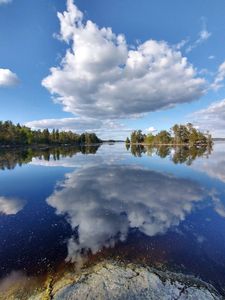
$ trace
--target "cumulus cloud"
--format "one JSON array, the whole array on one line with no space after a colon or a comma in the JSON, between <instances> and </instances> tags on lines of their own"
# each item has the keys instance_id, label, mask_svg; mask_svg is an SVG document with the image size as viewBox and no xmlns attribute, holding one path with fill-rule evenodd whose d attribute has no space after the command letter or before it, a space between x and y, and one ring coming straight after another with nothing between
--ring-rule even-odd
<instances>
[{"instance_id":1,"label":"cumulus cloud","mask_svg":"<svg viewBox=\"0 0 225 300\"><path fill-rule=\"evenodd\" d=\"M83 252L90 250L95 253L104 247L112 247L119 240L123 241L126 237L130 228L137 228L142 232L149 236L153 236L164 233L173 226L177 226L192 210L195 204L204 198L205 192L198 184L187 179L177 178L171 175L153 171L134 166L108 165L103 165L99 166L85 167L75 172L68 174L64 182L60 183L54 193L47 199L47 203L56 209L56 213L66 215L68 221L73 229L78 228L78 239L71 238L68 243L68 260L76 261Z\"/></svg>"},{"instance_id":2,"label":"cumulus cloud","mask_svg":"<svg viewBox=\"0 0 225 300\"><path fill-rule=\"evenodd\" d=\"M11 71L8 69L4 69L0 68L0 87L14 86L14 85L18 84L19 80L16 74Z\"/></svg>"},{"instance_id":3,"label":"cumulus cloud","mask_svg":"<svg viewBox=\"0 0 225 300\"><path fill-rule=\"evenodd\" d=\"M198 126L200 129L205 131L209 130L211 134L215 137L225 137L225 99L223 99L223 100L215 102L211 104L205 109L200 110L194 113L189 117L192 118L194 124Z\"/></svg>"},{"instance_id":4,"label":"cumulus cloud","mask_svg":"<svg viewBox=\"0 0 225 300\"><path fill-rule=\"evenodd\" d=\"M218 90L220 88L224 86L223 82L225 78L225 60L219 67L214 81L212 85L211 86L214 90Z\"/></svg>"},{"instance_id":5,"label":"cumulus cloud","mask_svg":"<svg viewBox=\"0 0 225 300\"><path fill-rule=\"evenodd\" d=\"M68 44L68 49L59 66L51 68L50 75L43 79L42 84L54 95L55 101L61 104L65 111L78 115L95 118L110 119L137 116L144 113L164 108L169 108L181 103L189 102L198 99L204 92L205 80L196 76L196 71L193 67L181 53L163 41L149 40L131 49L128 46L124 36L114 34L110 28L100 28L90 20L84 21L83 15L74 4L72 0L67 0L67 11L58 14L61 28L59 38Z\"/></svg>"},{"instance_id":6,"label":"cumulus cloud","mask_svg":"<svg viewBox=\"0 0 225 300\"><path fill-rule=\"evenodd\" d=\"M0 196L0 214L12 215L16 214L21 210L23 209L24 205L24 201L20 200L22 199L12 198L4 197Z\"/></svg>"}]
</instances>

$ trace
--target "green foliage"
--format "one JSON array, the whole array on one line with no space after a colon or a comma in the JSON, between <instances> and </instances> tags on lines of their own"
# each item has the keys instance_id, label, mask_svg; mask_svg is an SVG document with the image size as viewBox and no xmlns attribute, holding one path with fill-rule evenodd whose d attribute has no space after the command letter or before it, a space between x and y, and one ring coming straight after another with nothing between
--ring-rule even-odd
<instances>
[{"instance_id":1,"label":"green foliage","mask_svg":"<svg viewBox=\"0 0 225 300\"><path fill-rule=\"evenodd\" d=\"M145 135L141 133L143 132L140 130L136 130L131 133L131 137L130 139L131 143L135 144L138 143L143 143L144 141Z\"/></svg>"},{"instance_id":2,"label":"green foliage","mask_svg":"<svg viewBox=\"0 0 225 300\"><path fill-rule=\"evenodd\" d=\"M130 139L127 137L125 142L126 144L130 144Z\"/></svg>"},{"instance_id":3,"label":"green foliage","mask_svg":"<svg viewBox=\"0 0 225 300\"><path fill-rule=\"evenodd\" d=\"M160 145L187 145L192 146L211 145L213 144L211 135L208 132L204 134L198 130L190 123L186 125L181 125L175 124L171 129L171 131L162 130L158 134L154 135L152 133L148 134L143 134L141 130L136 130L131 133L130 144L137 144ZM126 142L127 144L127 139Z\"/></svg>"},{"instance_id":4,"label":"green foliage","mask_svg":"<svg viewBox=\"0 0 225 300\"><path fill-rule=\"evenodd\" d=\"M78 144L86 144L84 145L91 144L100 143L101 141L96 135L95 133L84 133L80 135L71 131L61 131L53 129L50 133L48 129L40 130L32 130L28 127L22 126L19 124L15 125L10 121L4 122L0 121L0 145L7 145L11 146L22 145L33 145L37 144L52 145Z\"/></svg>"}]
</instances>

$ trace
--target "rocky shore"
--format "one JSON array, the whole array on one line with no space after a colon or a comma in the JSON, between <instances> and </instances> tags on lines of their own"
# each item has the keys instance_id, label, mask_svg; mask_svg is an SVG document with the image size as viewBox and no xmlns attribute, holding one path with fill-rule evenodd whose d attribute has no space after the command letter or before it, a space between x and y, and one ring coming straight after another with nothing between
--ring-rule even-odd
<instances>
[{"instance_id":1,"label":"rocky shore","mask_svg":"<svg viewBox=\"0 0 225 300\"><path fill-rule=\"evenodd\" d=\"M20 289L12 294L12 290L7 296L8 291L3 294L4 299L12 299L47 300L51 299L58 300L111 299L133 299L131 300L150 299L154 300L163 299L178 299L182 300L185 299L208 300L223 299L212 286L198 279L181 274L168 272L163 272L152 268L131 264L126 265L109 261L110 262L101 262L94 266L84 269L77 275L71 271L58 278L49 277L45 283L45 287L36 289L32 293L24 290Z\"/></svg>"}]
</instances>

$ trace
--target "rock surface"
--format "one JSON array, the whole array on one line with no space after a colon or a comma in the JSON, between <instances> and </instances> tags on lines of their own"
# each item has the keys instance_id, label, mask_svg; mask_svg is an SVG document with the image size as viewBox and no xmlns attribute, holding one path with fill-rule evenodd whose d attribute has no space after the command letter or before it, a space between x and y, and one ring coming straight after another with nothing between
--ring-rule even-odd
<instances>
[{"instance_id":1,"label":"rock surface","mask_svg":"<svg viewBox=\"0 0 225 300\"><path fill-rule=\"evenodd\" d=\"M12 284L4 293L0 292L0 300L52 300L93 300L91 299L111 300L115 299L122 300L139 300L143 299L160 300L173 300L177 299L182 300L186 299L199 300L210 300L223 299L212 286L200 280L190 276L186 276L182 274L165 271L160 271L149 267L145 267L134 264L125 264L109 261L99 263L91 267L82 269L79 273L67 269L62 274L49 275L40 287L29 279L28 284L23 284L22 281Z\"/></svg>"},{"instance_id":2,"label":"rock surface","mask_svg":"<svg viewBox=\"0 0 225 300\"><path fill-rule=\"evenodd\" d=\"M162 272L148 268L138 266L131 264L126 266L108 262L109 263L102 263L93 267L91 272L82 274L77 281L59 290L52 295L54 300L64 300L103 299L139 299L150 299L154 300L165 299L188 299L205 300L222 299L212 287L201 281L191 277L167 272Z\"/></svg>"}]
</instances>

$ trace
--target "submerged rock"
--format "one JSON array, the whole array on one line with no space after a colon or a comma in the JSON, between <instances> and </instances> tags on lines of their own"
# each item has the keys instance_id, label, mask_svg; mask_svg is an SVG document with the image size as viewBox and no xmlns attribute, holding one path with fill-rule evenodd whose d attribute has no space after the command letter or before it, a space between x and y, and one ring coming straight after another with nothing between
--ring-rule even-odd
<instances>
[{"instance_id":1,"label":"submerged rock","mask_svg":"<svg viewBox=\"0 0 225 300\"><path fill-rule=\"evenodd\" d=\"M52 294L52 299L57 300L66 299L64 300L103 299L150 299L154 300L165 299L188 299L205 300L222 299L213 287L201 281L188 276L167 272L162 272L149 268L138 266L133 264L125 265L109 262L99 264L82 274L80 276L75 282L64 287Z\"/></svg>"}]
</instances>

